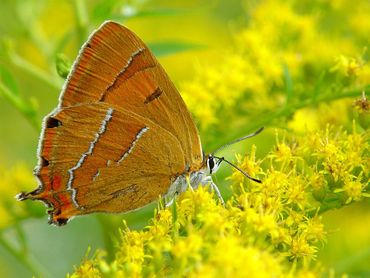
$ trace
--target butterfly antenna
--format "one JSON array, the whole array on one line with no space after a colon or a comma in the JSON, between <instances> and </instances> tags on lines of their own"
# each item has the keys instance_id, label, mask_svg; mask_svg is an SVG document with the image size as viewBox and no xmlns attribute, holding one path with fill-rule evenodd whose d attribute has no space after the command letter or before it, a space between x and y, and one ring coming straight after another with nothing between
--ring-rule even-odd
<instances>
[{"instance_id":1,"label":"butterfly antenna","mask_svg":"<svg viewBox=\"0 0 370 278\"><path fill-rule=\"evenodd\" d=\"M229 146L244 140L248 138L254 137L254 136L258 134L262 131L263 131L264 127L262 127L260 128L256 131L253 133L237 139L226 144L220 147L213 152L212 155L216 153Z\"/></svg>"},{"instance_id":2,"label":"butterfly antenna","mask_svg":"<svg viewBox=\"0 0 370 278\"><path fill-rule=\"evenodd\" d=\"M258 179L252 177L240 168L234 164L227 160L223 157L219 157L213 156L216 158L220 160L220 162L224 161L229 164L229 165L233 167L240 172L246 177L253 181L258 183L262 183L262 181Z\"/></svg>"}]
</instances>

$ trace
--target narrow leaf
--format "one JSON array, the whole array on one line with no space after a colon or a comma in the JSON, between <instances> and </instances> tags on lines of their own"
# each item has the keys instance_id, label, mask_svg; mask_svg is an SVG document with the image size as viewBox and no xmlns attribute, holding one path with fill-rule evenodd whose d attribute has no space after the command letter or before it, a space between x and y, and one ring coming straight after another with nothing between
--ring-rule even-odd
<instances>
[{"instance_id":1,"label":"narrow leaf","mask_svg":"<svg viewBox=\"0 0 370 278\"><path fill-rule=\"evenodd\" d=\"M149 43L148 45L149 47L157 57L169 55L181 52L193 50L198 50L206 47L205 45L197 44L196 43L180 42L169 41L167 42L161 42Z\"/></svg>"},{"instance_id":2,"label":"narrow leaf","mask_svg":"<svg viewBox=\"0 0 370 278\"><path fill-rule=\"evenodd\" d=\"M111 18L114 20L119 20L117 21L126 20L129 18L148 17L156 17L171 16L175 16L181 14L183 14L189 12L189 10L179 9L169 9L163 8L151 9L141 10L133 6L129 6L127 5L122 7L120 13L115 13Z\"/></svg>"},{"instance_id":3,"label":"narrow leaf","mask_svg":"<svg viewBox=\"0 0 370 278\"><path fill-rule=\"evenodd\" d=\"M17 83L11 72L2 64L0 62L0 82L1 82L11 90L15 95L19 95L19 88Z\"/></svg>"}]
</instances>

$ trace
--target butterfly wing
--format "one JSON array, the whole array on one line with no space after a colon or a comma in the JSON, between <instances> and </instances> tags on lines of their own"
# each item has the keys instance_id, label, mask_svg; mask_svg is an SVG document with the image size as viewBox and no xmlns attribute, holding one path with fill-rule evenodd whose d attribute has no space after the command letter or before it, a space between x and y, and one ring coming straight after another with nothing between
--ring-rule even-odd
<instances>
[{"instance_id":1,"label":"butterfly wing","mask_svg":"<svg viewBox=\"0 0 370 278\"><path fill-rule=\"evenodd\" d=\"M146 45L132 31L117 23L109 21L101 26L89 39L81 51L71 74L62 93L60 101L60 107L70 107L81 103L102 102L114 104L138 114L149 119L170 132L178 139L182 147L186 162L189 167L196 165L198 169L203 160L200 141L197 129L183 100L166 73Z\"/></svg>"},{"instance_id":2,"label":"butterfly wing","mask_svg":"<svg viewBox=\"0 0 370 278\"><path fill-rule=\"evenodd\" d=\"M27 198L41 200L53 207L50 218L51 222L57 224L63 224L72 216L99 211L110 212L123 212L144 206L167 192L169 186L175 177L185 170L185 162L178 140L170 133L153 122L130 111L103 103L93 103L64 108L50 116L45 128L44 134L43 147L40 154L42 162L37 172L37 176L44 186L28 194Z\"/></svg>"},{"instance_id":3,"label":"butterfly wing","mask_svg":"<svg viewBox=\"0 0 370 278\"><path fill-rule=\"evenodd\" d=\"M198 169L202 166L203 158L199 137L196 127L181 97L163 69L142 41L128 29L114 22L106 22L91 36L80 52L62 92L59 105L55 111L45 118L39 149L39 165L35 172L40 182L39 188L32 192L19 194L19 199L35 199L43 201L50 206L50 221L58 225L65 224L70 217L97 211L114 212L126 211L141 207L157 198L159 194L165 194L173 180L180 174Z\"/></svg>"}]
</instances>

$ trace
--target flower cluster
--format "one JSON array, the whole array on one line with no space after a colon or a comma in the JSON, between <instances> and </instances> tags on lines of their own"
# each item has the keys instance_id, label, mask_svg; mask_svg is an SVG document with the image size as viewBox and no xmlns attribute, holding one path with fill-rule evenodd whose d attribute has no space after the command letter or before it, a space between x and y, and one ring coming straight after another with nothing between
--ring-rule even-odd
<instances>
[{"instance_id":1,"label":"flower cluster","mask_svg":"<svg viewBox=\"0 0 370 278\"><path fill-rule=\"evenodd\" d=\"M262 277L279 277L316 276L321 270L312 266L318 250L325 241L326 233L321 218L321 213L334 207L339 207L370 196L368 157L369 148L368 139L369 133L356 133L355 126L351 133L329 127L321 131L292 139L277 139L276 146L264 160L255 160L255 146L249 156L237 156L238 166L253 175L259 175L263 180L262 184L250 182L236 170L230 177L232 183L233 195L223 207L206 187L195 191L189 190L182 194L172 208L160 208L153 218L152 223L143 230L131 231L126 227L121 234L121 242L114 261L109 264L101 254L91 259L86 259L71 277L84 277L90 275L96 275L126 277L150 276L229 277L235 276Z\"/></svg>"},{"instance_id":2,"label":"flower cluster","mask_svg":"<svg viewBox=\"0 0 370 278\"><path fill-rule=\"evenodd\" d=\"M256 117L252 114L256 107L262 107L257 112L264 110L269 111L278 109L288 101L292 103L311 98L315 101L318 94L335 93L339 99L339 93L346 89L366 86L370 81L370 67L366 60L368 42L363 35L364 30L370 31L370 23L364 21L359 29L360 19L364 19L369 12L370 8L366 1L358 1L355 7L345 1L327 1L325 8L325 13L321 14L316 11L324 8L322 1L314 1L306 6L299 1L278 1L266 0L248 6L248 25L235 34L234 47L220 59L216 65L198 65L194 80L183 82L181 91L188 106L199 120L201 131L217 128L217 123L221 118L223 122L235 114L228 111L237 111L250 118ZM351 34L353 39L337 34L339 33ZM335 25L335 33L331 28ZM330 19L335 18L335 24Z\"/></svg>"}]
</instances>

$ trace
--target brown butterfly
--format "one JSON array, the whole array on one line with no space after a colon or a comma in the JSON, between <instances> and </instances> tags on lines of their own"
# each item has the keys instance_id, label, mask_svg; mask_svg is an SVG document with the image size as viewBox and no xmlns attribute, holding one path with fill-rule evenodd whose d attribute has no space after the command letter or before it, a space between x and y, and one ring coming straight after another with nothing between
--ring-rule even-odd
<instances>
[{"instance_id":1,"label":"brown butterfly","mask_svg":"<svg viewBox=\"0 0 370 278\"><path fill-rule=\"evenodd\" d=\"M35 170L35 174L39 181L39 187L31 192L18 194L18 200L42 200L49 208L49 222L58 225L66 224L71 217L95 212L126 212L142 207L153 201L161 195L170 203L177 194L187 189L189 183L194 189L200 185L210 185L222 200L221 196L210 175L214 173L224 159L216 157L212 154L205 156L202 151L198 131L185 104L177 90L161 66L147 47L135 34L120 24L108 21L92 34L79 53L62 91L58 106L52 113L45 117L38 150L39 162ZM263 129L230 143L234 143L259 133ZM242 172L255 181L259 181Z\"/></svg>"}]
</instances>

